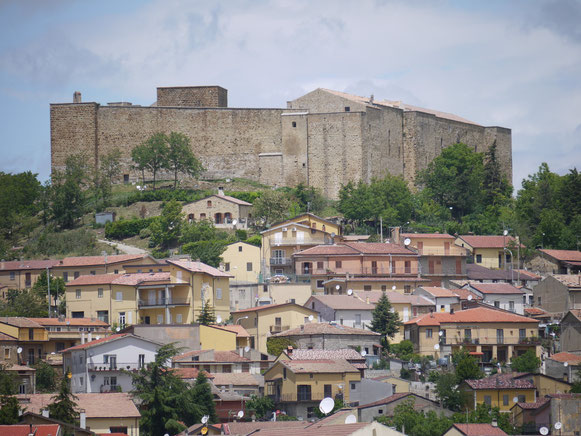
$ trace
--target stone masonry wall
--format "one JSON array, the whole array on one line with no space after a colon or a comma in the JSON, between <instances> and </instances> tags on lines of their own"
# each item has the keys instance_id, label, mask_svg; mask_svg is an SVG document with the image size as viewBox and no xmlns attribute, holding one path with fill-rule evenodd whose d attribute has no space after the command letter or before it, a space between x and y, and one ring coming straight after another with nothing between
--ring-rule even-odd
<instances>
[{"instance_id":1,"label":"stone masonry wall","mask_svg":"<svg viewBox=\"0 0 581 436\"><path fill-rule=\"evenodd\" d=\"M223 108L227 108L227 90L218 86L201 86L199 87L161 87L157 88L157 106L188 107Z\"/></svg>"}]
</instances>

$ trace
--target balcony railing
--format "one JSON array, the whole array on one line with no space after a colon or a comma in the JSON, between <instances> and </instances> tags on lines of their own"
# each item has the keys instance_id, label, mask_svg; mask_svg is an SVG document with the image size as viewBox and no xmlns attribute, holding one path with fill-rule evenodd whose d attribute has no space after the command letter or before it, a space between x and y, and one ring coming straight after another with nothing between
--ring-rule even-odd
<instances>
[{"instance_id":1,"label":"balcony railing","mask_svg":"<svg viewBox=\"0 0 581 436\"><path fill-rule=\"evenodd\" d=\"M525 338L514 335L512 336L481 336L478 338L467 338L458 336L454 337L440 337L440 344L445 345L497 345L495 344L504 345L541 345L541 340L537 337Z\"/></svg>"},{"instance_id":2,"label":"balcony railing","mask_svg":"<svg viewBox=\"0 0 581 436\"><path fill-rule=\"evenodd\" d=\"M290 326L275 325L271 325L270 328L270 333L279 333L290 329Z\"/></svg>"},{"instance_id":3,"label":"balcony railing","mask_svg":"<svg viewBox=\"0 0 581 436\"><path fill-rule=\"evenodd\" d=\"M313 401L320 401L325 397L323 392L312 392L310 393L301 393L298 395L295 393L287 394L283 394L276 400L283 402L290 402Z\"/></svg>"},{"instance_id":4,"label":"balcony railing","mask_svg":"<svg viewBox=\"0 0 581 436\"><path fill-rule=\"evenodd\" d=\"M189 305L190 303L188 297L172 297L168 298L162 297L163 298L147 299L139 299L138 304L139 308L144 307L162 306L169 305Z\"/></svg>"},{"instance_id":5,"label":"balcony railing","mask_svg":"<svg viewBox=\"0 0 581 436\"><path fill-rule=\"evenodd\" d=\"M100 393L119 392L120 392L120 386L118 385L101 385L100 388Z\"/></svg>"},{"instance_id":6,"label":"balcony railing","mask_svg":"<svg viewBox=\"0 0 581 436\"><path fill-rule=\"evenodd\" d=\"M97 371L95 372L104 371L119 371L123 370L132 371L141 369L143 366L136 362L129 362L123 363L117 362L116 364L104 363L87 363L87 369L90 371Z\"/></svg>"},{"instance_id":7,"label":"balcony railing","mask_svg":"<svg viewBox=\"0 0 581 436\"><path fill-rule=\"evenodd\" d=\"M270 263L271 265L290 266L292 265L292 258L282 257L274 257L270 259Z\"/></svg>"}]
</instances>

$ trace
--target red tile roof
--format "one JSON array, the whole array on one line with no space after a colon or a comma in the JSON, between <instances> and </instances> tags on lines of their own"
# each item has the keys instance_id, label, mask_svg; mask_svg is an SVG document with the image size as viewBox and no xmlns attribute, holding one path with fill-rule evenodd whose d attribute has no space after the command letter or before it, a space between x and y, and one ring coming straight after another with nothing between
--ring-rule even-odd
<instances>
[{"instance_id":1,"label":"red tile roof","mask_svg":"<svg viewBox=\"0 0 581 436\"><path fill-rule=\"evenodd\" d=\"M212 381L215 386L226 386L230 385L237 386L259 386L260 384L256 377L246 371L241 373L212 373Z\"/></svg>"},{"instance_id":2,"label":"red tile roof","mask_svg":"<svg viewBox=\"0 0 581 436\"><path fill-rule=\"evenodd\" d=\"M516 244L516 239L511 236L498 236L494 235L490 236L465 235L458 236L469 245L474 248L501 248L508 247L510 243L514 241Z\"/></svg>"},{"instance_id":3,"label":"red tile roof","mask_svg":"<svg viewBox=\"0 0 581 436\"><path fill-rule=\"evenodd\" d=\"M209 196L193 202L187 203L189 204L193 204L195 203L202 202L210 198L215 197L234 203L239 205L252 206L252 204L234 197L225 195L218 194L214 194Z\"/></svg>"},{"instance_id":4,"label":"red tile roof","mask_svg":"<svg viewBox=\"0 0 581 436\"><path fill-rule=\"evenodd\" d=\"M250 362L250 359L240 355L233 351L202 350L194 350L187 352L183 353L172 358L173 361L183 361L192 362L192 357L197 356L204 355L202 354L212 355L213 351L213 358L206 358L206 356L201 356L197 362L203 363L206 362L214 362L218 363L222 362L226 363L245 362Z\"/></svg>"},{"instance_id":5,"label":"red tile roof","mask_svg":"<svg viewBox=\"0 0 581 436\"><path fill-rule=\"evenodd\" d=\"M0 425L0 436L29 436L31 433L31 428L29 424L16 424L14 425ZM55 436L59 433L60 426L59 424L32 424L32 434L35 436Z\"/></svg>"},{"instance_id":6,"label":"red tile roof","mask_svg":"<svg viewBox=\"0 0 581 436\"><path fill-rule=\"evenodd\" d=\"M559 250L545 249L541 249L540 252L545 254L559 261L568 261L581 262L581 252L573 250Z\"/></svg>"},{"instance_id":7,"label":"red tile roof","mask_svg":"<svg viewBox=\"0 0 581 436\"><path fill-rule=\"evenodd\" d=\"M472 296L472 300L476 301L478 300L482 300L482 297L479 296L467 289L451 289L451 291L457 295L458 295L459 299L462 300L468 300L468 296Z\"/></svg>"},{"instance_id":8,"label":"red tile roof","mask_svg":"<svg viewBox=\"0 0 581 436\"><path fill-rule=\"evenodd\" d=\"M167 263L174 265L194 273L204 273L214 277L233 277L228 274L213 267L198 261L176 260L167 260Z\"/></svg>"},{"instance_id":9,"label":"red tile roof","mask_svg":"<svg viewBox=\"0 0 581 436\"><path fill-rule=\"evenodd\" d=\"M256 312L263 311L275 308L280 308L284 306L288 306L292 305L297 307L298 308L305 309L310 311L314 314L317 314L317 312L299 305L295 303L283 303L281 304L273 304L263 305L231 312L233 314L243 313L250 312Z\"/></svg>"},{"instance_id":10,"label":"red tile roof","mask_svg":"<svg viewBox=\"0 0 581 436\"><path fill-rule=\"evenodd\" d=\"M246 329L242 326L239 324L232 324L228 325L211 325L211 328L212 327L232 332L236 333L238 339L239 338L246 338L250 337L250 335Z\"/></svg>"},{"instance_id":11,"label":"red tile roof","mask_svg":"<svg viewBox=\"0 0 581 436\"><path fill-rule=\"evenodd\" d=\"M178 377L182 379L195 379L198 377L199 373L199 369L195 367L179 367L175 368L171 368L171 371ZM213 377L210 373L209 375L206 371L206 376L211 379Z\"/></svg>"},{"instance_id":12,"label":"red tile roof","mask_svg":"<svg viewBox=\"0 0 581 436\"><path fill-rule=\"evenodd\" d=\"M344 244L358 251L363 254L396 254L416 256L418 255L416 253L406 248L396 244L386 243L374 243L352 242L344 242Z\"/></svg>"},{"instance_id":13,"label":"red tile roof","mask_svg":"<svg viewBox=\"0 0 581 436\"><path fill-rule=\"evenodd\" d=\"M378 243L352 242L344 241L337 245L320 245L295 253L293 256L297 257L327 255L349 255L353 256L370 255L374 254L379 255L402 255L417 256L417 254L399 245L387 243Z\"/></svg>"},{"instance_id":14,"label":"red tile roof","mask_svg":"<svg viewBox=\"0 0 581 436\"><path fill-rule=\"evenodd\" d=\"M0 323L2 323L16 327L21 328L43 328L43 326L34 321L29 318L19 317L0 317Z\"/></svg>"},{"instance_id":15,"label":"red tile roof","mask_svg":"<svg viewBox=\"0 0 581 436\"><path fill-rule=\"evenodd\" d=\"M511 271L495 269L491 269L475 264L466 264L466 275L468 279L477 281L484 280L502 280L506 281L527 280L539 280L536 278L532 278L530 274L518 273L518 270Z\"/></svg>"},{"instance_id":16,"label":"red tile roof","mask_svg":"<svg viewBox=\"0 0 581 436\"><path fill-rule=\"evenodd\" d=\"M547 359L549 359L560 362L564 363L566 362L569 364L573 365L577 365L581 364L581 355L579 355L567 352L559 352L561 353L554 354Z\"/></svg>"},{"instance_id":17,"label":"red tile roof","mask_svg":"<svg viewBox=\"0 0 581 436\"><path fill-rule=\"evenodd\" d=\"M277 337L285 336L320 335L351 335L380 336L380 334L372 331L335 324L323 323L307 323L300 327L299 327L271 335Z\"/></svg>"},{"instance_id":18,"label":"red tile roof","mask_svg":"<svg viewBox=\"0 0 581 436\"><path fill-rule=\"evenodd\" d=\"M483 294L523 294L524 292L520 289L513 286L507 283L470 283L469 286Z\"/></svg>"},{"instance_id":19,"label":"red tile roof","mask_svg":"<svg viewBox=\"0 0 581 436\"><path fill-rule=\"evenodd\" d=\"M28 318L43 326L87 326L104 327L108 327L108 324L104 322L97 319L89 318L67 318L63 319L55 318Z\"/></svg>"},{"instance_id":20,"label":"red tile roof","mask_svg":"<svg viewBox=\"0 0 581 436\"><path fill-rule=\"evenodd\" d=\"M571 288L576 288L581 287L581 275L579 274L556 274L552 276L552 277L567 286Z\"/></svg>"},{"instance_id":21,"label":"red tile roof","mask_svg":"<svg viewBox=\"0 0 581 436\"><path fill-rule=\"evenodd\" d=\"M0 332L0 341L2 342L6 342L17 341L17 338L11 336L7 334Z\"/></svg>"},{"instance_id":22,"label":"red tile roof","mask_svg":"<svg viewBox=\"0 0 581 436\"><path fill-rule=\"evenodd\" d=\"M63 259L54 266L57 267L69 267L92 266L116 264L126 262L143 259L150 256L141 254L137 255L127 254L122 255L95 256L69 257Z\"/></svg>"},{"instance_id":23,"label":"red tile roof","mask_svg":"<svg viewBox=\"0 0 581 436\"><path fill-rule=\"evenodd\" d=\"M550 398L541 398L539 399L535 402L530 403L524 402L518 402L517 405L523 409L527 409L532 410L537 409L543 406L548 404L550 402Z\"/></svg>"},{"instance_id":24,"label":"red tile roof","mask_svg":"<svg viewBox=\"0 0 581 436\"><path fill-rule=\"evenodd\" d=\"M450 313L436 312L420 316L405 323L407 325L416 324L420 326L438 326L443 323L523 323L533 323L538 324L538 320L490 308L481 307L477 307Z\"/></svg>"},{"instance_id":25,"label":"red tile roof","mask_svg":"<svg viewBox=\"0 0 581 436\"><path fill-rule=\"evenodd\" d=\"M367 303L354 296L344 295L316 295L310 297L305 304L305 307L309 307L314 300L318 301L322 304L334 310L365 310L370 311L374 310L375 306Z\"/></svg>"},{"instance_id":26,"label":"red tile roof","mask_svg":"<svg viewBox=\"0 0 581 436\"><path fill-rule=\"evenodd\" d=\"M506 436L507 434L501 429L490 424L453 424L453 426L465 436Z\"/></svg>"},{"instance_id":27,"label":"red tile roof","mask_svg":"<svg viewBox=\"0 0 581 436\"><path fill-rule=\"evenodd\" d=\"M455 239L455 237L449 234L431 233L403 233L399 236L402 238L408 238L412 239L417 238L440 239Z\"/></svg>"},{"instance_id":28,"label":"red tile roof","mask_svg":"<svg viewBox=\"0 0 581 436\"><path fill-rule=\"evenodd\" d=\"M337 359L333 360L329 359L311 360L300 360L280 360L279 362L294 373L345 373L347 372L356 373L360 371L344 359Z\"/></svg>"},{"instance_id":29,"label":"red tile roof","mask_svg":"<svg viewBox=\"0 0 581 436\"><path fill-rule=\"evenodd\" d=\"M324 350L320 349L293 349L291 353L286 350L286 355L292 360L327 360L344 359L352 363L355 361L365 362L365 357L361 356L356 350L352 349Z\"/></svg>"},{"instance_id":30,"label":"red tile roof","mask_svg":"<svg viewBox=\"0 0 581 436\"><path fill-rule=\"evenodd\" d=\"M39 270L51 268L60 262L57 260L24 260L20 261L0 261L0 271L7 271L30 270Z\"/></svg>"},{"instance_id":31,"label":"red tile roof","mask_svg":"<svg viewBox=\"0 0 581 436\"><path fill-rule=\"evenodd\" d=\"M415 395L415 394L408 392L403 392L401 393L397 393L380 400L370 403L361 405L357 407L359 409L371 407L375 406L388 404L406 397L410 395Z\"/></svg>"},{"instance_id":32,"label":"red tile roof","mask_svg":"<svg viewBox=\"0 0 581 436\"><path fill-rule=\"evenodd\" d=\"M107 342L110 342L128 336L133 336L124 332L120 334L116 334L106 337L98 339L71 347L68 348L62 351L63 352L73 351L77 350L84 349Z\"/></svg>"},{"instance_id":33,"label":"red tile roof","mask_svg":"<svg viewBox=\"0 0 581 436\"><path fill-rule=\"evenodd\" d=\"M430 294L435 297L459 297L453 292L445 288L439 287L422 286L419 288L424 290Z\"/></svg>"},{"instance_id":34,"label":"red tile roof","mask_svg":"<svg viewBox=\"0 0 581 436\"><path fill-rule=\"evenodd\" d=\"M147 282L170 282L170 272L158 272L156 273L146 273L124 274L111 274L89 275L83 275L65 285L69 287L81 286L102 285L110 284L134 286Z\"/></svg>"},{"instance_id":35,"label":"red tile roof","mask_svg":"<svg viewBox=\"0 0 581 436\"><path fill-rule=\"evenodd\" d=\"M416 277L418 276L409 274L411 275L407 277L401 277L379 276L362 276L350 277L346 280L344 276L342 277L336 277L327 281L327 283L338 282L345 282L349 283L354 282L370 282L383 283L387 285L393 285L394 282L412 283L429 282L431 281L428 279Z\"/></svg>"},{"instance_id":36,"label":"red tile roof","mask_svg":"<svg viewBox=\"0 0 581 436\"><path fill-rule=\"evenodd\" d=\"M540 308L532 307L528 308L525 308L524 310L525 314L532 315L530 316L544 315L548 315L548 312Z\"/></svg>"},{"instance_id":37,"label":"red tile roof","mask_svg":"<svg viewBox=\"0 0 581 436\"><path fill-rule=\"evenodd\" d=\"M465 380L466 384L473 389L477 390L481 389L485 390L494 389L535 389L534 383L530 380L517 378L525 373L512 373L510 374L497 374L477 380Z\"/></svg>"}]
</instances>

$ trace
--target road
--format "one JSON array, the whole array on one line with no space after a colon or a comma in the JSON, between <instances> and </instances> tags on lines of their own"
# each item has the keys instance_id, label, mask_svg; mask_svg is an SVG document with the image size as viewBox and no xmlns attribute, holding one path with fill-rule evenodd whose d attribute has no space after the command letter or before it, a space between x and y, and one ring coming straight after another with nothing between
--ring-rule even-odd
<instances>
[{"instance_id":1,"label":"road","mask_svg":"<svg viewBox=\"0 0 581 436\"><path fill-rule=\"evenodd\" d=\"M99 240L97 241L111 246L126 254L146 254L150 253L146 250L140 249L140 248L129 245L123 244L118 242L114 242L101 239L97 239Z\"/></svg>"}]
</instances>

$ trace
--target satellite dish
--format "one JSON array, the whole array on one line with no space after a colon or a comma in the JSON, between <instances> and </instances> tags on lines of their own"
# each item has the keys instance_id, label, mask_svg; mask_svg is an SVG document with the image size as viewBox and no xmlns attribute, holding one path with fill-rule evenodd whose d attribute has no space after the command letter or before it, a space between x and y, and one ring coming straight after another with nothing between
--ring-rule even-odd
<instances>
[{"instance_id":1,"label":"satellite dish","mask_svg":"<svg viewBox=\"0 0 581 436\"><path fill-rule=\"evenodd\" d=\"M368 353L364 350L362 350L360 354L361 354L362 357L365 357L367 354Z\"/></svg>"},{"instance_id":2,"label":"satellite dish","mask_svg":"<svg viewBox=\"0 0 581 436\"><path fill-rule=\"evenodd\" d=\"M514 403L518 403L518 397L514 396L516 397L513 397L513 401Z\"/></svg>"},{"instance_id":3,"label":"satellite dish","mask_svg":"<svg viewBox=\"0 0 581 436\"><path fill-rule=\"evenodd\" d=\"M565 362L564 365L564 367L568 367L568 362Z\"/></svg>"},{"instance_id":4,"label":"satellite dish","mask_svg":"<svg viewBox=\"0 0 581 436\"><path fill-rule=\"evenodd\" d=\"M222 319L220 315L217 315L216 320L217 323L221 323L222 321Z\"/></svg>"},{"instance_id":5,"label":"satellite dish","mask_svg":"<svg viewBox=\"0 0 581 436\"><path fill-rule=\"evenodd\" d=\"M319 410L325 415L332 411L335 405L335 403L333 399L329 397L325 397L320 403L319 406Z\"/></svg>"},{"instance_id":6,"label":"satellite dish","mask_svg":"<svg viewBox=\"0 0 581 436\"><path fill-rule=\"evenodd\" d=\"M396 285L393 285L392 288L392 290L396 290Z\"/></svg>"},{"instance_id":7,"label":"satellite dish","mask_svg":"<svg viewBox=\"0 0 581 436\"><path fill-rule=\"evenodd\" d=\"M100 336L96 336L95 340L96 339L97 340L101 339Z\"/></svg>"},{"instance_id":8,"label":"satellite dish","mask_svg":"<svg viewBox=\"0 0 581 436\"><path fill-rule=\"evenodd\" d=\"M236 225L238 222L235 218L232 222L233 225Z\"/></svg>"},{"instance_id":9,"label":"satellite dish","mask_svg":"<svg viewBox=\"0 0 581 436\"><path fill-rule=\"evenodd\" d=\"M345 424L350 424L357 423L357 419L355 415L351 414L345 418Z\"/></svg>"},{"instance_id":10,"label":"satellite dish","mask_svg":"<svg viewBox=\"0 0 581 436\"><path fill-rule=\"evenodd\" d=\"M249 352L250 351L250 347L248 346L247 345L244 349L245 352Z\"/></svg>"},{"instance_id":11,"label":"satellite dish","mask_svg":"<svg viewBox=\"0 0 581 436\"><path fill-rule=\"evenodd\" d=\"M438 335L439 333L439 336L443 336L444 332L443 331L439 331Z\"/></svg>"},{"instance_id":12,"label":"satellite dish","mask_svg":"<svg viewBox=\"0 0 581 436\"><path fill-rule=\"evenodd\" d=\"M549 431L550 430L546 427L541 427L539 431L541 435L545 436L548 435Z\"/></svg>"},{"instance_id":13,"label":"satellite dish","mask_svg":"<svg viewBox=\"0 0 581 436\"><path fill-rule=\"evenodd\" d=\"M554 427L556 430L560 430L562 427L562 423L560 422L556 422L554 425Z\"/></svg>"},{"instance_id":14,"label":"satellite dish","mask_svg":"<svg viewBox=\"0 0 581 436\"><path fill-rule=\"evenodd\" d=\"M331 234L332 239L333 238L337 235L333 232Z\"/></svg>"},{"instance_id":15,"label":"satellite dish","mask_svg":"<svg viewBox=\"0 0 581 436\"><path fill-rule=\"evenodd\" d=\"M23 349L20 347L17 348L17 353L20 354L22 353Z\"/></svg>"},{"instance_id":16,"label":"satellite dish","mask_svg":"<svg viewBox=\"0 0 581 436\"><path fill-rule=\"evenodd\" d=\"M470 295L467 297L468 301L471 301L473 299L472 295Z\"/></svg>"},{"instance_id":17,"label":"satellite dish","mask_svg":"<svg viewBox=\"0 0 581 436\"><path fill-rule=\"evenodd\" d=\"M503 233L504 236L507 236L508 234L508 230L504 230Z\"/></svg>"},{"instance_id":18,"label":"satellite dish","mask_svg":"<svg viewBox=\"0 0 581 436\"><path fill-rule=\"evenodd\" d=\"M122 329L119 327L117 327L116 330L118 332Z\"/></svg>"},{"instance_id":19,"label":"satellite dish","mask_svg":"<svg viewBox=\"0 0 581 436\"><path fill-rule=\"evenodd\" d=\"M202 424L206 424L208 421L209 417L208 415L204 415L201 419Z\"/></svg>"},{"instance_id":20,"label":"satellite dish","mask_svg":"<svg viewBox=\"0 0 581 436\"><path fill-rule=\"evenodd\" d=\"M404 241L404 245L407 246L411 244L411 240L410 238L406 238Z\"/></svg>"},{"instance_id":21,"label":"satellite dish","mask_svg":"<svg viewBox=\"0 0 581 436\"><path fill-rule=\"evenodd\" d=\"M347 295L349 295L349 296L353 294L353 289L348 289L347 291Z\"/></svg>"},{"instance_id":22,"label":"satellite dish","mask_svg":"<svg viewBox=\"0 0 581 436\"><path fill-rule=\"evenodd\" d=\"M314 319L313 315L309 315L308 319L311 323Z\"/></svg>"},{"instance_id":23,"label":"satellite dish","mask_svg":"<svg viewBox=\"0 0 581 436\"><path fill-rule=\"evenodd\" d=\"M241 410L237 413L237 417L240 419L244 416L244 412L245 411Z\"/></svg>"},{"instance_id":24,"label":"satellite dish","mask_svg":"<svg viewBox=\"0 0 581 436\"><path fill-rule=\"evenodd\" d=\"M338 290L341 288L340 285L336 285L335 289Z\"/></svg>"},{"instance_id":25,"label":"satellite dish","mask_svg":"<svg viewBox=\"0 0 581 436\"><path fill-rule=\"evenodd\" d=\"M435 350L439 350L440 347L439 344L435 344L434 347Z\"/></svg>"}]
</instances>

